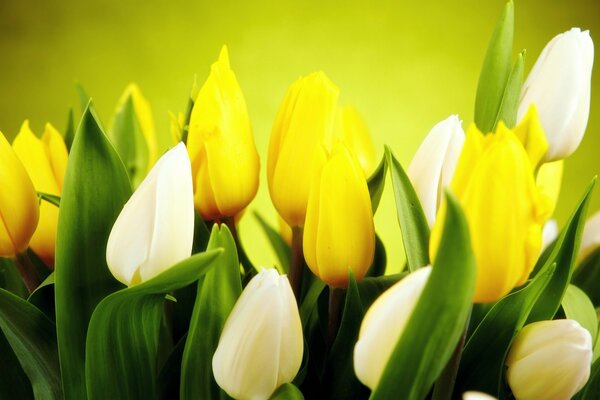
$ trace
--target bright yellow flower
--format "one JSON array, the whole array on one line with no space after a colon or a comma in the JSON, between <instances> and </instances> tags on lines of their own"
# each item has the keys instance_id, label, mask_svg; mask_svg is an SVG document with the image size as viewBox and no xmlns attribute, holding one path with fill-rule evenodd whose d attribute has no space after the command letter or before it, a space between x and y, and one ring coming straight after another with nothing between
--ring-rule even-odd
<instances>
[{"instance_id":1,"label":"bright yellow flower","mask_svg":"<svg viewBox=\"0 0 600 400\"><path fill-rule=\"evenodd\" d=\"M187 146L191 161L194 183L194 197L195 207L205 220L219 220L225 217L233 217L248 205L257 192L260 163L253 136L245 100L234 73L230 68L227 47L223 46L218 61L212 65L210 75L198 93L191 116L188 137Z\"/></svg>"},{"instance_id":2,"label":"bright yellow flower","mask_svg":"<svg viewBox=\"0 0 600 400\"><path fill-rule=\"evenodd\" d=\"M31 130L26 119L13 143L13 149L23 164L37 191L60 196L62 190L68 155L63 138L51 124L47 124L41 139L37 138ZM40 205L40 212L39 223L30 243L31 248L49 267L54 265L55 248L58 217L58 209L55 205L42 201Z\"/></svg>"},{"instance_id":3,"label":"bright yellow flower","mask_svg":"<svg viewBox=\"0 0 600 400\"><path fill-rule=\"evenodd\" d=\"M0 257L13 257L27 249L30 240L36 229L39 218L39 208L37 195L32 182L21 162L2 133L0 131L0 189L0 235Z\"/></svg>"},{"instance_id":4,"label":"bright yellow flower","mask_svg":"<svg viewBox=\"0 0 600 400\"><path fill-rule=\"evenodd\" d=\"M342 107L338 107L338 112L335 124L335 137L343 140L351 151L356 155L365 174L368 178L372 174L377 166L377 162L374 145L368 128L363 118L356 108L351 106L346 106Z\"/></svg>"},{"instance_id":5,"label":"bright yellow flower","mask_svg":"<svg viewBox=\"0 0 600 400\"><path fill-rule=\"evenodd\" d=\"M357 159L342 142L337 142L334 146L331 154L323 167L321 172L313 182L311 186L304 230L303 243L305 260L313 273L330 286L335 287L348 287L348 269L352 270L358 281L365 275L373 260L375 241L372 207L365 176Z\"/></svg>"},{"instance_id":6,"label":"bright yellow flower","mask_svg":"<svg viewBox=\"0 0 600 400\"><path fill-rule=\"evenodd\" d=\"M553 214L555 208L559 197L561 187L564 165L564 160L560 160L542 164L539 169L536 178L536 183L540 190L551 202L552 208L550 213Z\"/></svg>"},{"instance_id":7,"label":"bright yellow flower","mask_svg":"<svg viewBox=\"0 0 600 400\"><path fill-rule=\"evenodd\" d=\"M477 278L474 302L480 303L495 301L526 281L538 257L542 241L542 227L549 214L551 207L550 201L540 193L534 179L533 165L544 155L540 152L530 151L533 161L528 157L528 153L516 134L500 122L495 134L484 136L473 124L468 132L451 187L464 209L469 225L473 250L477 261ZM439 244L444 218L438 218L432 230L430 248L433 260ZM521 137L533 137L534 133L521 126L514 131L522 130ZM445 204L443 203L440 215L445 215Z\"/></svg>"}]
</instances>

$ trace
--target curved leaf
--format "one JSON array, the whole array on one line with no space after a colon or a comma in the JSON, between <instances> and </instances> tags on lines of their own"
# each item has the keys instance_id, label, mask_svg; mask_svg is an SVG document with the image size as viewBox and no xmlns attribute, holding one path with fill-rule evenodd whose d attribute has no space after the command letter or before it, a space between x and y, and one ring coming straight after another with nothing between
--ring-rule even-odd
<instances>
[{"instance_id":1,"label":"curved leaf","mask_svg":"<svg viewBox=\"0 0 600 400\"><path fill-rule=\"evenodd\" d=\"M577 268L574 272L572 282L584 291L589 297L592 302L596 307L600 305L600 290L597 289L600 287L600 248L598 250L589 255Z\"/></svg>"},{"instance_id":2,"label":"curved leaf","mask_svg":"<svg viewBox=\"0 0 600 400\"><path fill-rule=\"evenodd\" d=\"M5 399L33 400L34 399L31 385L28 378L20 364L18 359L15 354L2 331L0 330L0 359L0 375L3 379L0 379L0 398Z\"/></svg>"},{"instance_id":3,"label":"curved leaf","mask_svg":"<svg viewBox=\"0 0 600 400\"><path fill-rule=\"evenodd\" d=\"M598 328L598 320L595 309L591 301L585 293L575 285L569 285L562 300L561 304L565 314L566 318L575 320L583 327L589 331L592 337L592 343L596 343Z\"/></svg>"},{"instance_id":4,"label":"curved leaf","mask_svg":"<svg viewBox=\"0 0 600 400\"><path fill-rule=\"evenodd\" d=\"M498 113L494 125L494 129L499 121L503 121L507 127L512 128L517 124L517 115L520 97L520 94L524 76L524 59L525 51L523 50L518 56L517 60L514 65L506 84Z\"/></svg>"},{"instance_id":5,"label":"curved leaf","mask_svg":"<svg viewBox=\"0 0 600 400\"><path fill-rule=\"evenodd\" d=\"M301 391L297 387L290 383L286 383L279 387L275 392L270 398L270 400L304 400L304 397Z\"/></svg>"},{"instance_id":6,"label":"curved leaf","mask_svg":"<svg viewBox=\"0 0 600 400\"><path fill-rule=\"evenodd\" d=\"M289 244L285 242L279 233L267 223L265 219L257 212L255 210L254 215L257 220L265 233L269 241L279 260L281 267L281 271L288 274L291 257L291 248Z\"/></svg>"},{"instance_id":7,"label":"curved leaf","mask_svg":"<svg viewBox=\"0 0 600 400\"><path fill-rule=\"evenodd\" d=\"M376 169L368 179L368 187L370 195L372 206L372 211L374 215L377 210L384 190L385 182L386 175L388 167L387 158L385 154Z\"/></svg>"}]
</instances>

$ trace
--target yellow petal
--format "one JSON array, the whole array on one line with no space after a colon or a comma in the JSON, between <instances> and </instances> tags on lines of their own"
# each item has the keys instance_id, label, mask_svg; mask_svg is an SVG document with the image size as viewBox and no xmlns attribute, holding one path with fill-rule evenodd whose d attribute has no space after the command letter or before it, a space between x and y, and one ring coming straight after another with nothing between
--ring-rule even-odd
<instances>
[{"instance_id":1,"label":"yellow petal","mask_svg":"<svg viewBox=\"0 0 600 400\"><path fill-rule=\"evenodd\" d=\"M339 107L335 127L336 132L335 136L341 138L352 152L355 154L364 172L367 177L371 175L377 166L375 150L369 130L364 120L356 108L351 106Z\"/></svg>"},{"instance_id":2,"label":"yellow petal","mask_svg":"<svg viewBox=\"0 0 600 400\"><path fill-rule=\"evenodd\" d=\"M524 117L515 128L514 131L526 150L532 165L535 169L537 167L548 150L548 144L538 113L536 106L532 103ZM498 129L507 129L503 123L499 123Z\"/></svg>"},{"instance_id":3,"label":"yellow petal","mask_svg":"<svg viewBox=\"0 0 600 400\"><path fill-rule=\"evenodd\" d=\"M67 149L62 136L50 123L46 123L45 130L42 136L42 142L44 143L47 157L50 162L52 169L58 188L59 192L62 192L62 190L68 157Z\"/></svg>"},{"instance_id":4,"label":"yellow petal","mask_svg":"<svg viewBox=\"0 0 600 400\"><path fill-rule=\"evenodd\" d=\"M550 205L550 215L552 215L558 201L562 180L564 164L563 159L558 161L550 162L541 165L537 173L536 182L541 194L547 198Z\"/></svg>"},{"instance_id":5,"label":"yellow petal","mask_svg":"<svg viewBox=\"0 0 600 400\"><path fill-rule=\"evenodd\" d=\"M471 176L472 169L479 159L483 151L484 143L484 137L475 124L471 124L465 135L465 142L456 166L450 187L459 200L462 193L465 192Z\"/></svg>"}]
</instances>

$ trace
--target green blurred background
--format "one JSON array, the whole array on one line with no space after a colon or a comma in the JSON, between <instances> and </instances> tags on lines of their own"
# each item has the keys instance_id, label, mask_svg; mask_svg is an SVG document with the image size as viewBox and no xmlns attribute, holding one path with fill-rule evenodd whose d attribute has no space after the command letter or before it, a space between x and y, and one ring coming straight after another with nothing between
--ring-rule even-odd
<instances>
[{"instance_id":1,"label":"green blurred background","mask_svg":"<svg viewBox=\"0 0 600 400\"><path fill-rule=\"evenodd\" d=\"M179 2L98 0L90 3L72 0L54 1L0 0L0 129L11 140L26 117L38 135L47 120L63 131L69 106L79 107L74 82L79 81L93 98L103 122L110 122L117 99L128 82L136 80L151 104L164 147L169 139L168 111L183 111L195 72L202 83L223 44L229 45L231 63L245 94L263 166L259 194L251 206L275 224L275 212L269 200L264 167L269 134L278 107L289 84L302 75L321 69L341 88L341 102L354 105L363 113L381 156L383 144L389 144L405 168L428 129L450 114L458 113L466 126L472 121L475 89L487 42L505 1L398 1L183 1ZM600 2L595 0L562 1L525 0L516 2L515 54L526 47L527 72L545 44L555 35L575 26L590 30L593 39L600 36ZM598 61L594 67L591 112L587 133L578 151L567 161L563 187L557 213L558 222L563 223L591 178L600 172L600 108L595 100L600 92ZM391 190L388 184L375 224L388 248L389 267L396 271L404 263ZM241 235L253 261L258 265L273 265L276 261L250 211L241 222ZM592 212L600 208L600 196L593 197Z\"/></svg>"}]
</instances>

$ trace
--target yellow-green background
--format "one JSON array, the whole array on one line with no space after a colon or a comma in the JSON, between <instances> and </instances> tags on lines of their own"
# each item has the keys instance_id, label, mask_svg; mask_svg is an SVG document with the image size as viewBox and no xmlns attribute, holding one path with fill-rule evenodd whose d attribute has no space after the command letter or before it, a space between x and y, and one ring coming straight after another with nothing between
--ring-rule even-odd
<instances>
[{"instance_id":1,"label":"yellow-green background","mask_svg":"<svg viewBox=\"0 0 600 400\"><path fill-rule=\"evenodd\" d=\"M322 68L341 89L341 101L358 106L368 123L381 156L383 143L388 143L406 167L422 138L435 123L456 112L467 126L471 121L478 73L489 37L505 1L293 1L189 1L181 2L104 0L92 1L54 1L0 0L0 130L12 139L25 117L38 134L47 120L64 130L68 106L79 106L73 82L80 81L94 100L102 119L108 124L119 95L129 81L138 82L152 106L158 131L168 142L168 111L183 111L194 73L202 83L222 44L228 44L232 66L245 94L263 166L260 191L252 206L274 222L275 211L270 204L264 171L266 150L272 122L288 85L299 76ZM565 1L525 0L516 2L515 52L527 48L527 71L547 41L557 34L574 26L590 29L592 38L600 37L600 2L593 0ZM578 151L567 161L564 183L557 215L563 223L589 180L600 171L600 108L595 100L600 92L598 63L594 66L591 114L586 135ZM388 185L375 223L389 249L390 267L398 269L403 259L391 191ZM276 262L249 212L241 225L243 239L255 264L271 265ZM592 210L600 209L600 196L594 196Z\"/></svg>"}]
</instances>

